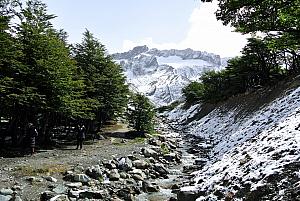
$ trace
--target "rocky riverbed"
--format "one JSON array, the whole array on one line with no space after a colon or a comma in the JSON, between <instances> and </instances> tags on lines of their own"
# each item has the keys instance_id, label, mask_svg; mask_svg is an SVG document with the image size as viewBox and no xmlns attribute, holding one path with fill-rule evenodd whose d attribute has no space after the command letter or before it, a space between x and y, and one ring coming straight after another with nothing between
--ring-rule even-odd
<instances>
[{"instance_id":1,"label":"rocky riverbed","mask_svg":"<svg viewBox=\"0 0 300 201\"><path fill-rule=\"evenodd\" d=\"M180 130L175 130L171 128L166 124L162 124L160 128L160 135L152 136L145 139L128 139L107 137L97 142L86 145L82 151L68 147L63 150L51 150L43 151L31 157L1 158L0 171L0 201L17 200L49 200L53 201L70 200L136 200L140 201L147 200L159 201L166 200L189 200L194 196L189 192L180 190L180 188L191 184L190 177L190 173L198 169L206 162L205 151L198 151L198 145L203 139L189 138L184 138Z\"/></svg>"}]
</instances>

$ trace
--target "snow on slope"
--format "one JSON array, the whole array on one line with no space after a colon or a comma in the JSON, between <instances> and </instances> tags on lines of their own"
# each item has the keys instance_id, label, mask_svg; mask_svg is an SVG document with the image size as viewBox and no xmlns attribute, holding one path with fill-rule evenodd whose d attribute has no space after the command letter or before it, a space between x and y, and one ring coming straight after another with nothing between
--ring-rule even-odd
<instances>
[{"instance_id":1,"label":"snow on slope","mask_svg":"<svg viewBox=\"0 0 300 201\"><path fill-rule=\"evenodd\" d=\"M127 52L123 53L119 53L112 55L116 62L117 62L123 67L125 75L129 84L140 92L145 94L147 96L158 106L166 105L172 102L182 98L181 89L191 81L197 80L200 76L200 75L209 70L218 70L224 67L224 62L220 57L220 56L204 52L194 51L190 49L182 50L166 50L150 49L146 46L138 46Z\"/></svg>"},{"instance_id":2,"label":"snow on slope","mask_svg":"<svg viewBox=\"0 0 300 201\"><path fill-rule=\"evenodd\" d=\"M297 88L284 97L279 98L264 107L255 113L245 118L239 118L238 113L240 109L238 108L228 111L220 108L216 109L200 120L192 122L187 126L191 134L207 138L214 138L214 145L210 154L210 162L205 165L203 169L195 173L195 185L190 187L186 187L181 190L186 191L198 191L199 195L198 201L203 200L218 200L228 198L233 196L236 200L259 200L263 198L267 200L297 200L296 197L300 192L300 88ZM195 113L195 107L181 116L181 121L194 113ZM173 119L179 117L178 113L174 112L170 114L169 118Z\"/></svg>"}]
</instances>

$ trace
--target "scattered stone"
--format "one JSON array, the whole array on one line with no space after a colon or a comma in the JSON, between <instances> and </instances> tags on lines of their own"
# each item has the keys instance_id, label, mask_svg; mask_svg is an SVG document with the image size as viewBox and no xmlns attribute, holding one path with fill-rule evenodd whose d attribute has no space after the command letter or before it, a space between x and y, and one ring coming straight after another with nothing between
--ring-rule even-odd
<instances>
[{"instance_id":1,"label":"scattered stone","mask_svg":"<svg viewBox=\"0 0 300 201\"><path fill-rule=\"evenodd\" d=\"M75 174L73 178L74 183L75 182L78 182L87 183L91 180L90 177L89 177L85 174Z\"/></svg>"}]
</instances>

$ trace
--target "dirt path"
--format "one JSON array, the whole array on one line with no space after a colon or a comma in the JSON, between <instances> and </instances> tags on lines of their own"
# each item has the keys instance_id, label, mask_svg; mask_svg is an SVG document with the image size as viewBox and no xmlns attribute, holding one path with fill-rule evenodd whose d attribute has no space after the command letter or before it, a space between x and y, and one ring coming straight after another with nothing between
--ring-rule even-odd
<instances>
[{"instance_id":1,"label":"dirt path","mask_svg":"<svg viewBox=\"0 0 300 201\"><path fill-rule=\"evenodd\" d=\"M76 150L74 145L65 147L64 149L40 150L35 155L22 157L10 158L0 158L0 189L9 187L10 188L14 186L22 188L22 200L38 200L39 196L36 193L47 190L50 184L46 181L34 184L25 180L30 176L38 177L48 175L54 177L59 180L55 183L64 183L62 173L77 166L81 166L85 168L92 165L96 165L103 160L109 160L115 157L125 156L137 152L139 152L140 148L144 146L143 140L139 139L124 139L120 137L127 129L123 126L119 126L113 133L113 135L109 135L107 139L91 141L86 141L84 144L83 150ZM111 136L118 136L116 137L109 137Z\"/></svg>"}]
</instances>

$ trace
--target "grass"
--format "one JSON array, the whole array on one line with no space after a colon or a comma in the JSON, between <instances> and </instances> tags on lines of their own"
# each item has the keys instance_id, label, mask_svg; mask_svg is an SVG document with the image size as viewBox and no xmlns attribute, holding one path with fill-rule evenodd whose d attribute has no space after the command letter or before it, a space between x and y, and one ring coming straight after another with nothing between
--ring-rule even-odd
<instances>
[{"instance_id":1,"label":"grass","mask_svg":"<svg viewBox=\"0 0 300 201\"><path fill-rule=\"evenodd\" d=\"M45 174L50 175L58 173L62 173L66 172L69 168L68 166L60 164L50 164L52 165L47 165L41 168L35 168L31 166L19 166L14 170L15 174L23 176L32 176L47 175Z\"/></svg>"}]
</instances>

